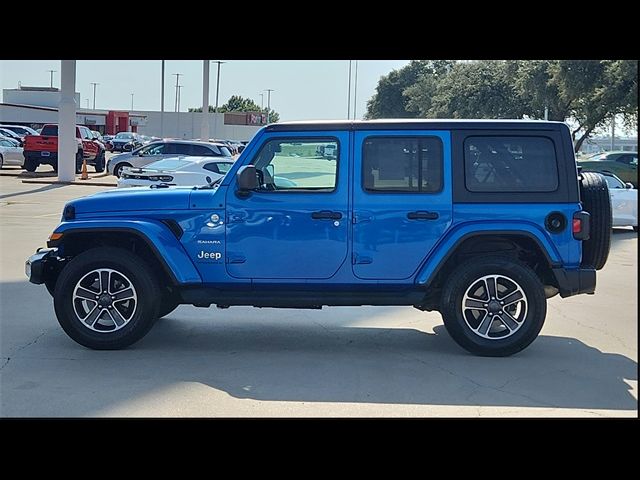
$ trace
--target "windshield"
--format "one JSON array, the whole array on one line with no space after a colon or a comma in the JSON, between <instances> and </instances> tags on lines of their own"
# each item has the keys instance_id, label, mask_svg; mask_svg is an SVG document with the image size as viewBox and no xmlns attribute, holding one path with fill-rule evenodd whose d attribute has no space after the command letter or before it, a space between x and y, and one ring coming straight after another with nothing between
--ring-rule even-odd
<instances>
[{"instance_id":1,"label":"windshield","mask_svg":"<svg viewBox=\"0 0 640 480\"><path fill-rule=\"evenodd\" d=\"M192 163L191 161L174 158L165 159L150 163L144 167L145 169L164 170L178 170Z\"/></svg>"},{"instance_id":2,"label":"windshield","mask_svg":"<svg viewBox=\"0 0 640 480\"><path fill-rule=\"evenodd\" d=\"M132 133L122 132L123 133L118 133L115 138L118 139L133 139L134 137Z\"/></svg>"}]
</instances>

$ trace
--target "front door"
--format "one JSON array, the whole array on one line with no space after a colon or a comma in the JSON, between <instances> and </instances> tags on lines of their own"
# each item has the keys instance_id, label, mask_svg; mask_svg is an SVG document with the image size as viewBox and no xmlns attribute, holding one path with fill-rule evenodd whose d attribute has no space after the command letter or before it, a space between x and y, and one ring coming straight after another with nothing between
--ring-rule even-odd
<instances>
[{"instance_id":1,"label":"front door","mask_svg":"<svg viewBox=\"0 0 640 480\"><path fill-rule=\"evenodd\" d=\"M235 183L228 190L226 202L226 266L228 274L237 278L272 279L327 279L334 275L347 257L349 224L348 219L348 132L321 131L296 134L275 134L267 136L253 157L246 162L255 165L261 187L245 196L238 196ZM326 147L335 149L335 155L323 156Z\"/></svg>"},{"instance_id":2,"label":"front door","mask_svg":"<svg viewBox=\"0 0 640 480\"><path fill-rule=\"evenodd\" d=\"M452 221L452 201L450 161L451 153L449 132L431 131L358 131L355 135L353 189L354 221L352 262L354 275L362 279L399 280L413 276L423 260L441 237Z\"/></svg>"}]
</instances>

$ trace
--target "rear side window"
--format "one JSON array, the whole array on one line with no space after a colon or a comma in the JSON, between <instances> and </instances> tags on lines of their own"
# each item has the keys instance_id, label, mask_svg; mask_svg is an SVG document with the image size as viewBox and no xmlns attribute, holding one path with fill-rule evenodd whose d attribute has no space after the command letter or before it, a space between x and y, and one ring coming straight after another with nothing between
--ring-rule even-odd
<instances>
[{"instance_id":1,"label":"rear side window","mask_svg":"<svg viewBox=\"0 0 640 480\"><path fill-rule=\"evenodd\" d=\"M557 159L554 144L548 137L488 136L472 136L466 138L464 144L465 182L467 190L474 192L552 192L558 190L558 174Z\"/></svg>"},{"instance_id":2,"label":"rear side window","mask_svg":"<svg viewBox=\"0 0 640 480\"><path fill-rule=\"evenodd\" d=\"M192 155L191 150L192 152L192 145L188 144L183 144L178 143L174 144L170 144L170 149L173 150L168 153L173 153L181 155Z\"/></svg>"},{"instance_id":3,"label":"rear side window","mask_svg":"<svg viewBox=\"0 0 640 480\"><path fill-rule=\"evenodd\" d=\"M441 191L443 184L443 151L441 139L434 137L369 137L364 141L362 166L363 170L362 184L365 191L384 192L432 193Z\"/></svg>"},{"instance_id":4,"label":"rear side window","mask_svg":"<svg viewBox=\"0 0 640 480\"><path fill-rule=\"evenodd\" d=\"M211 149L206 146L200 145L192 145L192 155L201 156L212 156L216 154L211 150Z\"/></svg>"}]
</instances>

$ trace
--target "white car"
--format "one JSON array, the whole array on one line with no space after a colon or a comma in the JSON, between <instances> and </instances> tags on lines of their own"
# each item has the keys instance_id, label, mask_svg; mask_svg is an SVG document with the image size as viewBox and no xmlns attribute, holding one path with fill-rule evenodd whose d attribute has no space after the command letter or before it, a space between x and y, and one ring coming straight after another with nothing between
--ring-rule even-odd
<instances>
[{"instance_id":1,"label":"white car","mask_svg":"<svg viewBox=\"0 0 640 480\"><path fill-rule=\"evenodd\" d=\"M609 188L612 208L613 219L612 226L616 227L625 226L631 226L638 232L638 214L637 210L638 204L638 190L634 188L632 184L628 183L625 184L621 179L614 175L609 173L602 173L606 180Z\"/></svg>"},{"instance_id":2,"label":"white car","mask_svg":"<svg viewBox=\"0 0 640 480\"><path fill-rule=\"evenodd\" d=\"M233 164L233 160L227 157L217 158L209 156L190 156L188 157L178 157L166 158L149 164L141 168L125 167L117 183L117 187L139 187L163 184L181 186L202 186L207 185L223 177Z\"/></svg>"},{"instance_id":3,"label":"white car","mask_svg":"<svg viewBox=\"0 0 640 480\"><path fill-rule=\"evenodd\" d=\"M10 138L0 137L0 170L5 165L14 165L22 167L24 163L23 149L18 142Z\"/></svg>"}]
</instances>

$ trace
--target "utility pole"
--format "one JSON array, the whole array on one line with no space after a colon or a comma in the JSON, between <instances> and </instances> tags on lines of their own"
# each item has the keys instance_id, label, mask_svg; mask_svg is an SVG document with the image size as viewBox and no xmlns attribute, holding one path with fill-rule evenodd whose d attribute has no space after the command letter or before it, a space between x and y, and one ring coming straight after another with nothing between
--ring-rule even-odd
<instances>
[{"instance_id":1,"label":"utility pole","mask_svg":"<svg viewBox=\"0 0 640 480\"><path fill-rule=\"evenodd\" d=\"M176 93L175 94L174 111L178 112L178 105L179 87L178 89L179 81L179 77L183 75L184 74L178 73L173 73L175 74L171 74L176 76L176 82L175 89Z\"/></svg>"},{"instance_id":2,"label":"utility pole","mask_svg":"<svg viewBox=\"0 0 640 480\"><path fill-rule=\"evenodd\" d=\"M356 59L355 64L355 70L354 91L354 115L353 119L355 120L356 118L357 104L357 92L358 72L358 62Z\"/></svg>"},{"instance_id":3,"label":"utility pole","mask_svg":"<svg viewBox=\"0 0 640 480\"><path fill-rule=\"evenodd\" d=\"M268 97L267 116L267 125L270 121L270 110L271 112L270 103L270 96L272 91L275 91L272 89L266 89Z\"/></svg>"},{"instance_id":4,"label":"utility pole","mask_svg":"<svg viewBox=\"0 0 640 480\"><path fill-rule=\"evenodd\" d=\"M353 61L349 60L349 64L348 85L348 112L347 119L350 119L351 96L351 78L352 66L352 62Z\"/></svg>"},{"instance_id":5,"label":"utility pole","mask_svg":"<svg viewBox=\"0 0 640 480\"><path fill-rule=\"evenodd\" d=\"M180 104L181 94L181 90L183 87L182 85L178 85L177 88L178 88L177 101L177 112L180 112Z\"/></svg>"},{"instance_id":6,"label":"utility pole","mask_svg":"<svg viewBox=\"0 0 640 480\"><path fill-rule=\"evenodd\" d=\"M133 111L134 107L134 93L131 93L131 111Z\"/></svg>"},{"instance_id":7,"label":"utility pole","mask_svg":"<svg viewBox=\"0 0 640 480\"><path fill-rule=\"evenodd\" d=\"M615 115L613 115L611 123L611 151L614 151L615 149Z\"/></svg>"},{"instance_id":8,"label":"utility pole","mask_svg":"<svg viewBox=\"0 0 640 480\"><path fill-rule=\"evenodd\" d=\"M164 139L164 108L165 86L165 62L166 61L162 60L161 65L161 105L160 128L160 137Z\"/></svg>"},{"instance_id":9,"label":"utility pole","mask_svg":"<svg viewBox=\"0 0 640 480\"><path fill-rule=\"evenodd\" d=\"M219 96L220 74L220 70L221 64L227 63L223 61L215 61L212 63L217 63L217 72L216 93L216 99L214 112L218 114Z\"/></svg>"},{"instance_id":10,"label":"utility pole","mask_svg":"<svg viewBox=\"0 0 640 480\"><path fill-rule=\"evenodd\" d=\"M57 70L48 70L48 71L50 74L50 87L53 88L53 76L54 72L57 72Z\"/></svg>"},{"instance_id":11,"label":"utility pole","mask_svg":"<svg viewBox=\"0 0 640 480\"><path fill-rule=\"evenodd\" d=\"M99 83L93 82L91 84L93 87L93 108L95 111L96 107L96 88Z\"/></svg>"}]
</instances>

